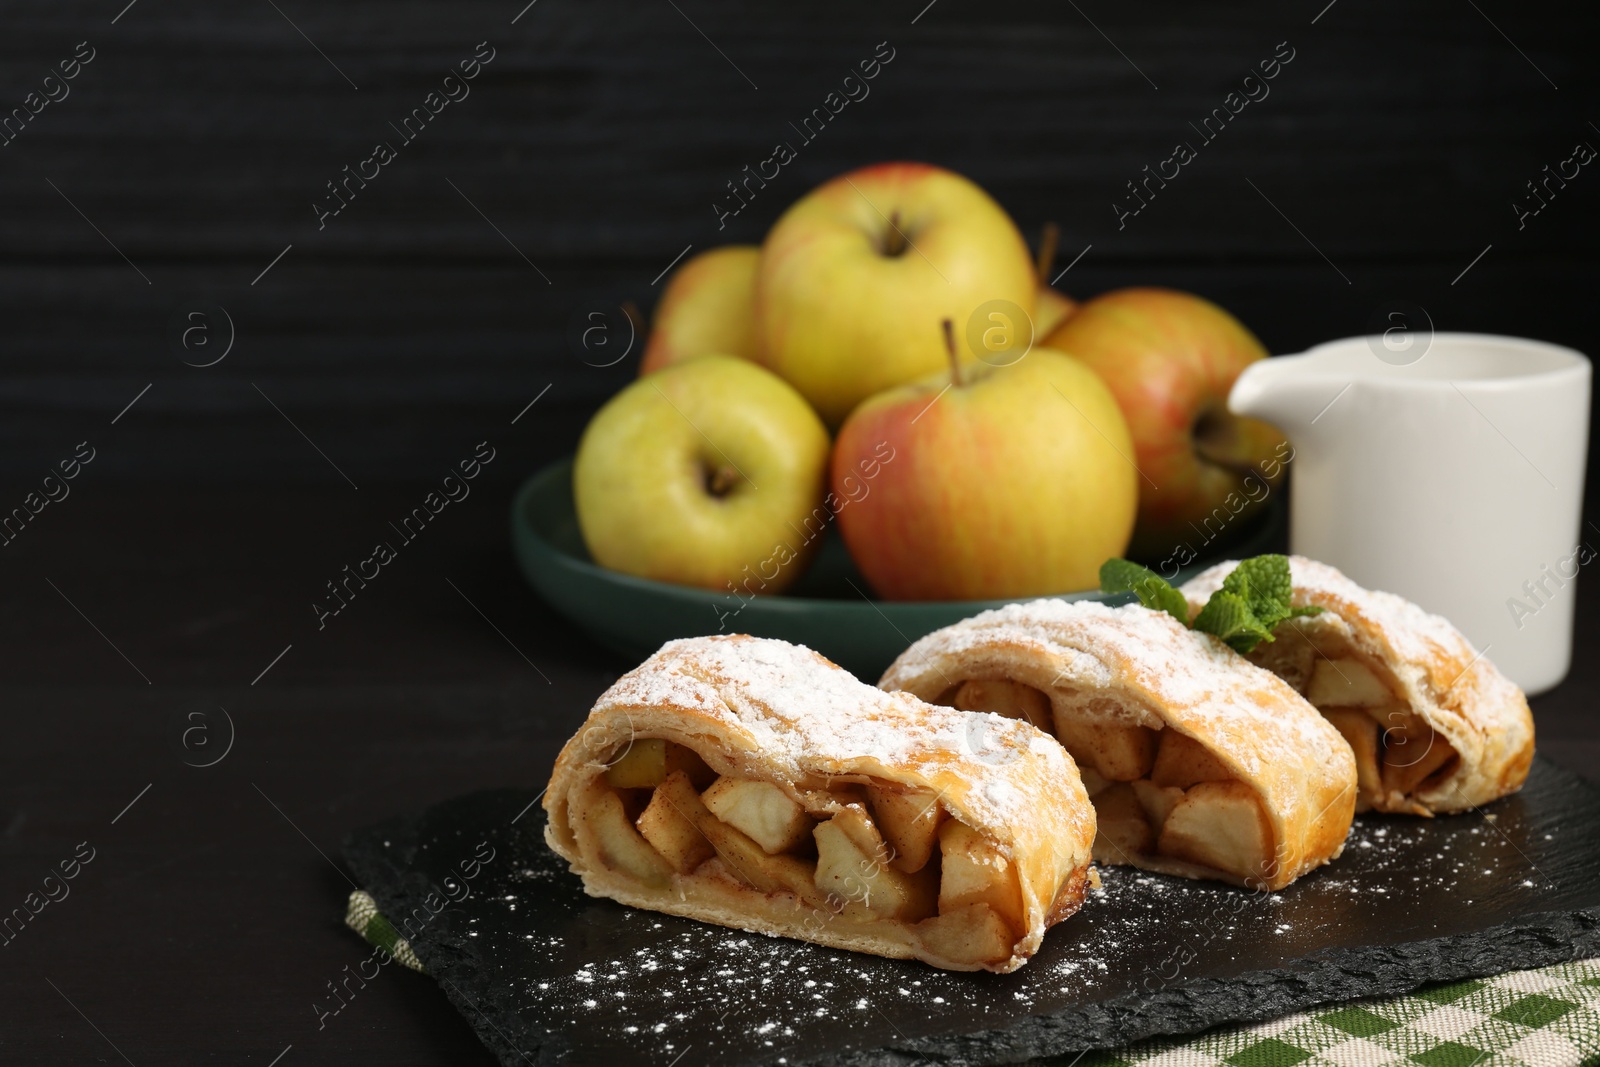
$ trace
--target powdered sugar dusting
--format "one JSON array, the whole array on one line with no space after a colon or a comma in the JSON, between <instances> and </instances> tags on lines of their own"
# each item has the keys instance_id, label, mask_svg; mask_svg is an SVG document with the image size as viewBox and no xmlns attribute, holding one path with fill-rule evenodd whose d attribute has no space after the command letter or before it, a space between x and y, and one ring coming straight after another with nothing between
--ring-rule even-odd
<instances>
[{"instance_id":1,"label":"powdered sugar dusting","mask_svg":"<svg viewBox=\"0 0 1600 1067\"><path fill-rule=\"evenodd\" d=\"M806 647L740 635L670 641L644 664L624 676L599 699L592 714L634 708L689 707L737 729L768 766L797 781L819 773L861 773L869 761L919 772L954 770L963 784L944 793L951 809L964 809L976 827L1010 839L1008 827L1037 826L1043 819L1086 841L1092 835L1087 808L1073 806L1062 783L1076 780L1076 770L1059 745L1024 723L927 704L906 693L889 693L866 684ZM982 753L974 751L974 738L981 741Z\"/></svg>"},{"instance_id":2,"label":"powdered sugar dusting","mask_svg":"<svg viewBox=\"0 0 1600 1067\"><path fill-rule=\"evenodd\" d=\"M1182 709L1185 718L1207 721L1209 731L1243 732L1267 739L1263 747L1238 746L1237 756L1253 776L1262 773L1263 765L1290 749L1331 754L1337 747L1322 719L1281 680L1243 659L1216 638L1188 629L1170 615L1135 605L1112 607L1097 602L1046 599L990 610L917 641L885 674L882 686L920 690L911 680L952 671L952 664L971 666L973 658L998 645L1021 646L1061 664L1052 688L1079 690L1107 690L1130 684L1145 694L1156 708Z\"/></svg>"}]
</instances>

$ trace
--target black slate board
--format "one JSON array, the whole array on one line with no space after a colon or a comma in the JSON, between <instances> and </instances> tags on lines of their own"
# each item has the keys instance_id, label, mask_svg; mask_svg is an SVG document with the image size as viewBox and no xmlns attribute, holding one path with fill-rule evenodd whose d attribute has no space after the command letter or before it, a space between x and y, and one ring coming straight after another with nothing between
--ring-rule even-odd
<instances>
[{"instance_id":1,"label":"black slate board","mask_svg":"<svg viewBox=\"0 0 1600 1067\"><path fill-rule=\"evenodd\" d=\"M504 1064L676 1063L699 1064L1009 1063L1164 1034L1191 1034L1224 1022L1265 1019L1324 1002L1399 992L1421 985L1600 954L1600 791L1538 759L1525 790L1480 811L1432 820L1362 815L1340 859L1278 894L1265 895L1118 868L1101 869L1104 884L1078 915L1051 930L1039 955L1013 975L961 974L714 927L589 898L542 841L542 815L531 790L475 793L355 833L345 844L345 858L456 1005Z\"/></svg>"}]
</instances>

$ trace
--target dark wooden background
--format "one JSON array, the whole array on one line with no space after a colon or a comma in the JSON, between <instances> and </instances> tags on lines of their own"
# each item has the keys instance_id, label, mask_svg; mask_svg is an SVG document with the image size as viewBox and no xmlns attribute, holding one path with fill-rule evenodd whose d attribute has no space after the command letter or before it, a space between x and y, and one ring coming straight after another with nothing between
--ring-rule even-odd
<instances>
[{"instance_id":1,"label":"dark wooden background","mask_svg":"<svg viewBox=\"0 0 1600 1067\"><path fill-rule=\"evenodd\" d=\"M1438 329L1510 332L1597 350L1597 175L1590 166L1520 231L1511 202L1582 140L1599 147L1594 20L1584 6L1478 0L1200 5L1170 2L755 4L728 0L377 2L102 0L5 6L0 38L0 113L8 113L84 40L97 56L0 154L0 511L11 508L84 439L98 451L94 462L0 556L0 913L14 907L82 839L100 849L66 901L51 905L0 953L0 1060L23 1063L461 1063L484 1055L427 979L387 974L320 1032L310 1005L360 948L337 922L347 885L329 857L351 827L473 787L534 782L620 664L567 631L519 583L504 542L508 493L537 464L570 450L586 416L634 372L638 352L608 368L627 330L613 312L614 347L586 351L573 341L572 321L631 299L648 308L655 278L685 248L756 239L789 202L836 172L889 157L925 159L964 171L992 191L1030 235L1051 219L1065 230L1057 270L1092 244L1061 284L1079 296L1133 283L1187 287L1229 306L1278 353L1361 332L1399 301L1424 308ZM342 615L318 632L309 602L482 439L499 451L473 492ZM1600 606L1584 586L1575 677L1536 704L1542 752L1597 778ZM345 165L357 161L483 40L495 60L321 232L310 205ZM896 58L723 233L711 206L742 167L764 158L882 40ZM1284 40L1296 59L1120 233L1110 204ZM180 742L189 712L223 707L235 717L236 749L209 771ZM178 346L184 313L225 307L237 334L227 359Z\"/></svg>"},{"instance_id":2,"label":"dark wooden background","mask_svg":"<svg viewBox=\"0 0 1600 1067\"><path fill-rule=\"evenodd\" d=\"M965 172L992 191L1031 236L1048 219L1064 227L1060 266L1093 244L1062 284L1079 295L1145 282L1192 288L1234 310L1278 353L1362 331L1393 300L1423 306L1439 329L1507 331L1594 349L1598 178L1586 170L1520 232L1511 201L1582 139L1598 146L1594 19L1579 5L1338 0L1312 25L1325 3L1071 5L940 0L910 25L925 3L788 5L539 0L512 26L519 0L433 4L354 0L328 5L139 0L112 26L120 2L13 5L0 44L0 105L10 109L83 39L98 52L61 103L49 105L0 156L1 474L22 478L110 420L147 382L155 385L117 429L97 474L129 478L338 480L249 384L268 394L354 480L406 480L499 426L548 383L547 407L588 410L629 376L636 356L603 370L567 339L570 318L632 298L649 307L652 280L686 246L758 240L783 208L818 182L867 161L924 158ZM1111 205L1145 164L1154 164L1283 40L1297 57L1152 205L1119 232ZM311 206L345 164L355 164L485 39L497 53L463 102L451 105L321 232ZM745 164L754 165L885 39L897 57L724 232L710 207ZM237 328L234 352L208 370L183 366L171 321L193 302L225 306ZM1253 182L1337 267L1337 272L1248 183ZM1450 282L1489 244L1495 246L1456 286ZM294 247L253 287L250 282L290 243Z\"/></svg>"}]
</instances>

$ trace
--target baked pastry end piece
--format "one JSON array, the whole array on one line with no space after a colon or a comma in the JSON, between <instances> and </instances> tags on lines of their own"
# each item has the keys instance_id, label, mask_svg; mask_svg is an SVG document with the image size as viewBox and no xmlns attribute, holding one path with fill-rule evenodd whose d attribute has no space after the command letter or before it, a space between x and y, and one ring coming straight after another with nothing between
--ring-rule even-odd
<instances>
[{"instance_id":1,"label":"baked pastry end piece","mask_svg":"<svg viewBox=\"0 0 1600 1067\"><path fill-rule=\"evenodd\" d=\"M1358 767L1358 810L1429 815L1467 810L1518 790L1527 777L1534 749L1534 726L1525 696L1449 622L1396 595L1364 589L1331 566L1294 555L1289 559L1294 607L1321 607L1321 613L1286 620L1274 630L1274 641L1258 644L1248 657L1290 683L1336 727L1350 745ZM1194 609L1203 603L1237 564L1230 561L1207 569L1180 589Z\"/></svg>"},{"instance_id":2,"label":"baked pastry end piece","mask_svg":"<svg viewBox=\"0 0 1600 1067\"><path fill-rule=\"evenodd\" d=\"M808 649L741 636L674 641L606 692L558 758L545 799L548 844L569 861L591 895L733 927L964 970L1013 971L1037 950L1046 927L1075 913L1086 894L1095 816L1071 762L1055 741L1023 723L1003 723L869 687Z\"/></svg>"}]
</instances>

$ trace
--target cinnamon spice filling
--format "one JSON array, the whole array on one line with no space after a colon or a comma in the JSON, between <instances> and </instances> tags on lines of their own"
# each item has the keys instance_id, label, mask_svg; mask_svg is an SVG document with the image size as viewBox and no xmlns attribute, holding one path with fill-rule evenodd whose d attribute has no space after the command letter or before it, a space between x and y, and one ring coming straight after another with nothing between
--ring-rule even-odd
<instances>
[{"instance_id":1,"label":"cinnamon spice filling","mask_svg":"<svg viewBox=\"0 0 1600 1067\"><path fill-rule=\"evenodd\" d=\"M963 710L989 712L1026 721L1056 737L1075 760L1096 812L1098 828L1092 856L1100 864L1124 864L1191 876L1218 877L1257 887L1270 879L1276 864L1275 837L1258 793L1201 744L1176 730L1129 724L1132 716L1107 698L1095 697L1076 709L1056 708L1042 691L1022 683L993 679L970 679L953 686L937 701Z\"/></svg>"},{"instance_id":2,"label":"cinnamon spice filling","mask_svg":"<svg viewBox=\"0 0 1600 1067\"><path fill-rule=\"evenodd\" d=\"M982 963L1005 961L1028 928L1019 878L1011 860L992 842L952 816L932 793L874 779L842 783L829 790L826 810L819 810L777 783L719 775L691 748L660 738L640 738L612 760L572 810L572 824L582 846L608 868L655 889L717 879L761 894L789 893L823 917L860 922L890 920L905 924L928 951L951 959ZM1081 876L1062 888L1051 922L1067 916L1082 896Z\"/></svg>"},{"instance_id":3,"label":"cinnamon spice filling","mask_svg":"<svg viewBox=\"0 0 1600 1067\"><path fill-rule=\"evenodd\" d=\"M1400 697L1401 686L1381 661L1360 653L1341 633L1318 633L1315 641L1297 626L1285 624L1277 629L1274 641L1260 644L1246 658L1282 677L1339 730L1354 751L1358 772L1357 812L1372 810L1429 813L1409 798L1412 794L1436 787L1459 768L1459 753Z\"/></svg>"}]
</instances>

